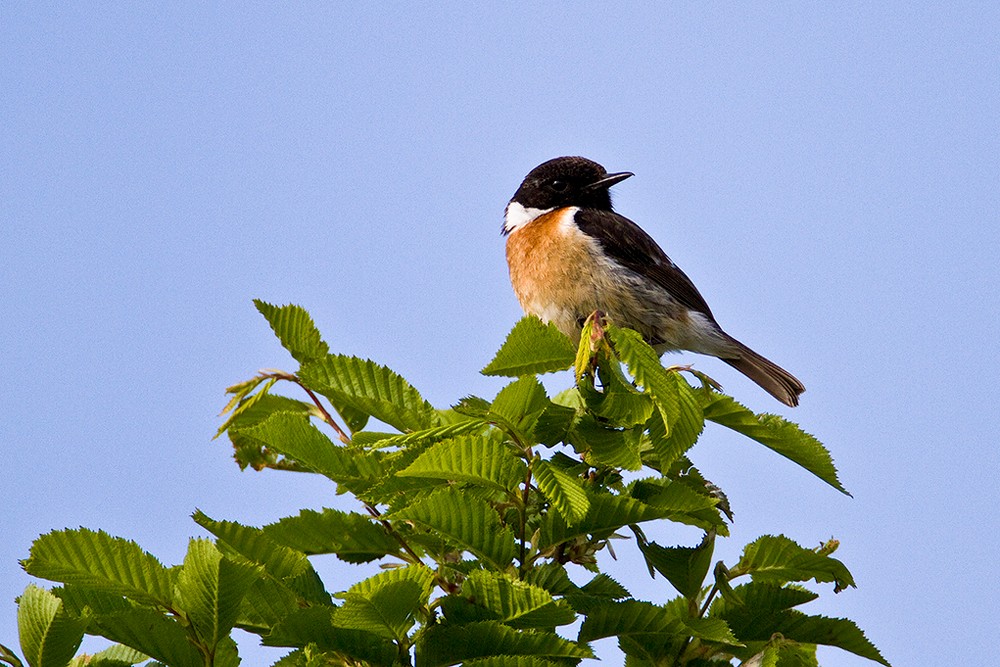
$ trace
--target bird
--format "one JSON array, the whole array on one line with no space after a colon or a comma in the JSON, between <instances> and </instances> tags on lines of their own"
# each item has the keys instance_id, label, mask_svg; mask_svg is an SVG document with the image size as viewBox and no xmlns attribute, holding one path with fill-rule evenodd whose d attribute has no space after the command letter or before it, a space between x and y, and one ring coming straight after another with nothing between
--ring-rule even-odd
<instances>
[{"instance_id":1,"label":"bird","mask_svg":"<svg viewBox=\"0 0 1000 667\"><path fill-rule=\"evenodd\" d=\"M796 377L725 332L695 285L650 236L634 222L613 210L609 188L634 175L630 172L608 173L604 167L588 158L568 156L547 160L530 171L507 204L501 232L506 236L506 257L513 289L525 313L552 325L577 342L588 315L598 310L617 325L635 330L659 353L684 350L716 357L738 370L786 406L795 407L805 387Z\"/></svg>"}]
</instances>

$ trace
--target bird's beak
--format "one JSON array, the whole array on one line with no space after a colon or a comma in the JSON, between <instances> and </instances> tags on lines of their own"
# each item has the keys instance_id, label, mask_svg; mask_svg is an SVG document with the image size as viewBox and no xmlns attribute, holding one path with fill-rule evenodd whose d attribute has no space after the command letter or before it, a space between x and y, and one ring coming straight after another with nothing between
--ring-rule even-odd
<instances>
[{"instance_id":1,"label":"bird's beak","mask_svg":"<svg viewBox=\"0 0 1000 667\"><path fill-rule=\"evenodd\" d=\"M606 175L605 177L585 187L585 189L588 190L607 189L616 184L634 175L632 172L621 172Z\"/></svg>"}]
</instances>

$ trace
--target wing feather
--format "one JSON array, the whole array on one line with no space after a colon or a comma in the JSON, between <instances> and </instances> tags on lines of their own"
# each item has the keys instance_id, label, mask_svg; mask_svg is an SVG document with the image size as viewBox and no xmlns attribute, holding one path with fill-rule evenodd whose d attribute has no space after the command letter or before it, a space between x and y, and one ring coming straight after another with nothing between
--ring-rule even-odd
<instances>
[{"instance_id":1,"label":"wing feather","mask_svg":"<svg viewBox=\"0 0 1000 667\"><path fill-rule=\"evenodd\" d=\"M709 307L691 280L673 262L652 238L636 224L627 218L612 211L593 209L581 209L576 213L575 220L580 230L597 240L606 254L622 265L663 288L678 301L689 308L705 315L715 322Z\"/></svg>"}]
</instances>

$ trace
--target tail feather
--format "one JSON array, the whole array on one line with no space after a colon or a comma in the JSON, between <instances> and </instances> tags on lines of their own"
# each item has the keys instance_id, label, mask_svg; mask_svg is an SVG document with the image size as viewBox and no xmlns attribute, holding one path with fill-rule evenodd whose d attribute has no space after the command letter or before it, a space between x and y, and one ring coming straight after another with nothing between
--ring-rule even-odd
<instances>
[{"instance_id":1,"label":"tail feather","mask_svg":"<svg viewBox=\"0 0 1000 667\"><path fill-rule=\"evenodd\" d=\"M739 358L725 358L721 359L745 375L778 400L790 407L798 405L798 396L805 391L804 385L796 378L782 368L760 355L741 343L733 339L739 354Z\"/></svg>"}]
</instances>

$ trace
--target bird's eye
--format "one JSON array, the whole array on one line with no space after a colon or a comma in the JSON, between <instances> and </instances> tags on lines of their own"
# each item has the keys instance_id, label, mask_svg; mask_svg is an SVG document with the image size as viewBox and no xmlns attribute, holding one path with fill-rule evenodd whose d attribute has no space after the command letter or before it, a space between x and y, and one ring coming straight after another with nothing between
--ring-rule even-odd
<instances>
[{"instance_id":1,"label":"bird's eye","mask_svg":"<svg viewBox=\"0 0 1000 667\"><path fill-rule=\"evenodd\" d=\"M566 191L569 186L568 182L559 179L555 179L550 182L549 186L553 191L562 193Z\"/></svg>"}]
</instances>

